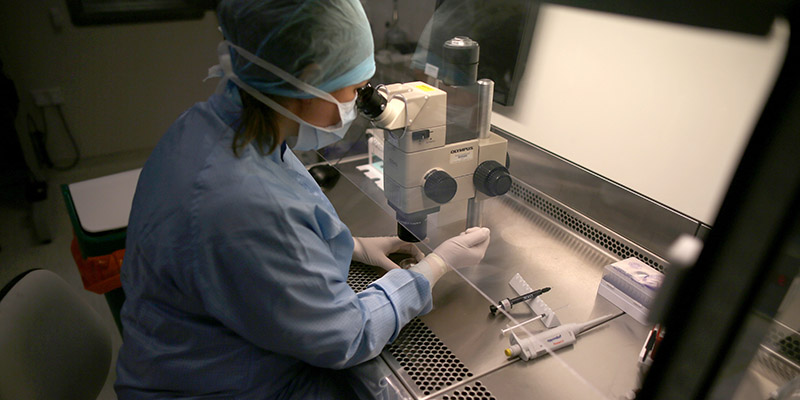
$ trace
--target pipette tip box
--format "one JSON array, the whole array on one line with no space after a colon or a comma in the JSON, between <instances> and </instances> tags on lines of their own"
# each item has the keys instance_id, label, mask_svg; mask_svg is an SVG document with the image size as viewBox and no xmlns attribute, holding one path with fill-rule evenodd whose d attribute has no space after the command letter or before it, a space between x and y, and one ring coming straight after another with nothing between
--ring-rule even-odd
<instances>
[{"instance_id":1,"label":"pipette tip box","mask_svg":"<svg viewBox=\"0 0 800 400\"><path fill-rule=\"evenodd\" d=\"M642 324L648 324L647 317L650 305L655 297L657 291L663 280L663 274L659 271L642 262L636 258L632 257L606 266L604 270L603 277L598 288L598 294L605 298Z\"/></svg>"}]
</instances>

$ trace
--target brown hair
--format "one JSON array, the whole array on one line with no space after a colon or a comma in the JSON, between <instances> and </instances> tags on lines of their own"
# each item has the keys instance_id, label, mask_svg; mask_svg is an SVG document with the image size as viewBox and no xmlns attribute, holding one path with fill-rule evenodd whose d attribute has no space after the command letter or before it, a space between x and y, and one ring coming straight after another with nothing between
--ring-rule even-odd
<instances>
[{"instance_id":1,"label":"brown hair","mask_svg":"<svg viewBox=\"0 0 800 400\"><path fill-rule=\"evenodd\" d=\"M244 91L239 91L242 103L242 109L240 117L235 128L235 132L232 143L232 148L233 152L236 157L240 157L240 151L252 142L255 142L255 146L258 152L263 155L272 153L277 148L279 134L277 122L277 116L275 111L265 105ZM268 151L263 151L268 145Z\"/></svg>"}]
</instances>

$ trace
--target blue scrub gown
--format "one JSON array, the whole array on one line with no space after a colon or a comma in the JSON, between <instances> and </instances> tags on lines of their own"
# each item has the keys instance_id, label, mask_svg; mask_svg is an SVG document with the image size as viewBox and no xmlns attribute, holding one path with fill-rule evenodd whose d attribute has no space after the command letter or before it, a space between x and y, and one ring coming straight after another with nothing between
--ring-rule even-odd
<instances>
[{"instance_id":1,"label":"blue scrub gown","mask_svg":"<svg viewBox=\"0 0 800 400\"><path fill-rule=\"evenodd\" d=\"M290 399L332 399L349 397L336 372L375 357L409 320L432 309L429 282L420 274L405 270L390 271L364 291L356 294L346 283L353 247L352 235L297 157L283 145L267 156L260 155L251 144L236 158L231 149L233 130L241 108L235 90L232 95L216 95L184 112L163 137L144 166L136 190L127 233L126 253L121 278L126 298L121 314L125 334L118 358L116 389L119 399L183 398Z\"/></svg>"}]
</instances>

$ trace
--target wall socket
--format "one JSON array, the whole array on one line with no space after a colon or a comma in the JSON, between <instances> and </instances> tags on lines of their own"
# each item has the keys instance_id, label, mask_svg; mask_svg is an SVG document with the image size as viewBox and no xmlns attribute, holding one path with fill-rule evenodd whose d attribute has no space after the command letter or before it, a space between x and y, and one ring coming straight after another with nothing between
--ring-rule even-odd
<instances>
[{"instance_id":1,"label":"wall socket","mask_svg":"<svg viewBox=\"0 0 800 400\"><path fill-rule=\"evenodd\" d=\"M60 105L64 103L64 97L62 89L59 87L52 87L54 88L42 89L36 89L31 91L32 96L34 100L35 106L43 107L53 105Z\"/></svg>"}]
</instances>

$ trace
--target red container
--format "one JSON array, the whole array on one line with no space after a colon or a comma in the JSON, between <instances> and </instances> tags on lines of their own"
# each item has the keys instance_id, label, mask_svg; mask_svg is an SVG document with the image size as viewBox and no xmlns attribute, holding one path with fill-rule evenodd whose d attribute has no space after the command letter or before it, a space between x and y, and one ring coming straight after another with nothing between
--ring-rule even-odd
<instances>
[{"instance_id":1,"label":"red container","mask_svg":"<svg viewBox=\"0 0 800 400\"><path fill-rule=\"evenodd\" d=\"M74 237L71 244L71 252L79 270L83 284L85 289L100 294L104 294L110 291L121 287L120 276L120 267L121 267L125 249L117 250L109 254L99 256L84 258L81 253L77 238Z\"/></svg>"}]
</instances>

